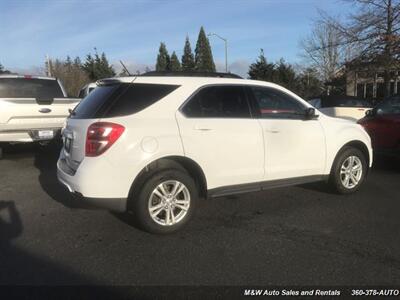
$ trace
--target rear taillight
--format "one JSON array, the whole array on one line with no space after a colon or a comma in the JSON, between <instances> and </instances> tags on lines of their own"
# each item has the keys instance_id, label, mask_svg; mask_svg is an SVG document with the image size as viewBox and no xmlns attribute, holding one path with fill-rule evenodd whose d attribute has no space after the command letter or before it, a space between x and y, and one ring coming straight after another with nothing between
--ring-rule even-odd
<instances>
[{"instance_id":1,"label":"rear taillight","mask_svg":"<svg viewBox=\"0 0 400 300\"><path fill-rule=\"evenodd\" d=\"M107 150L117 141L124 131L125 129L122 125L106 122L98 122L89 126L87 132L85 154L88 157L94 157L98 156L102 154Z\"/></svg>"}]
</instances>

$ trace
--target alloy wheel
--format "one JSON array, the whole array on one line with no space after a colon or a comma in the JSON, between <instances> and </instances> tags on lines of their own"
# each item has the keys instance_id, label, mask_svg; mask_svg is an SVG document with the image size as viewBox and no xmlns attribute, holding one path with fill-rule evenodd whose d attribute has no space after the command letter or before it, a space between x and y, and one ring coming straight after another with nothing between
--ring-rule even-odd
<instances>
[{"instance_id":1,"label":"alloy wheel","mask_svg":"<svg viewBox=\"0 0 400 300\"><path fill-rule=\"evenodd\" d=\"M362 163L359 157L355 156L349 156L349 157L345 159L341 166L340 171L340 179L343 186L348 189L351 189L357 186L360 181L362 177L363 169Z\"/></svg>"},{"instance_id":2,"label":"alloy wheel","mask_svg":"<svg viewBox=\"0 0 400 300\"><path fill-rule=\"evenodd\" d=\"M190 193L187 187L183 183L176 180L169 180L161 183L154 189L149 198L148 203L148 211L153 221L154 221L158 224L165 226L171 226L176 224L183 220L187 214L190 207Z\"/></svg>"}]
</instances>

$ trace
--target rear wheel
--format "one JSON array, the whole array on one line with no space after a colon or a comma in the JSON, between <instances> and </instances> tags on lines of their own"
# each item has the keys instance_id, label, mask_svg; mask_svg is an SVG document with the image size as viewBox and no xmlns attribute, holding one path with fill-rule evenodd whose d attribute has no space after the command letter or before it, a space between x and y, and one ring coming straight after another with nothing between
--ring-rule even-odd
<instances>
[{"instance_id":1,"label":"rear wheel","mask_svg":"<svg viewBox=\"0 0 400 300\"><path fill-rule=\"evenodd\" d=\"M359 189L364 181L368 168L366 159L363 153L359 149L352 147L346 147L340 152L335 160L330 176L330 183L333 189L337 192L343 194L353 193Z\"/></svg>"},{"instance_id":2,"label":"rear wheel","mask_svg":"<svg viewBox=\"0 0 400 300\"><path fill-rule=\"evenodd\" d=\"M133 212L142 228L148 232L162 234L171 233L180 229L189 221L193 214L198 197L198 191L195 183L188 173L184 171L175 169L158 172L147 180L142 187L142 189L138 195L137 199L133 199Z\"/></svg>"}]
</instances>

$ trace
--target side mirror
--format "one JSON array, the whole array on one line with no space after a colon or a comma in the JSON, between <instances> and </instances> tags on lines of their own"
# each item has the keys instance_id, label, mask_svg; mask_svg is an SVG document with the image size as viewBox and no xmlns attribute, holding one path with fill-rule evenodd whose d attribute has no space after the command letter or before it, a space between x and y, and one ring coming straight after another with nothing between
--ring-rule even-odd
<instances>
[{"instance_id":1,"label":"side mirror","mask_svg":"<svg viewBox=\"0 0 400 300\"><path fill-rule=\"evenodd\" d=\"M305 110L305 119L308 120L316 119L318 118L318 114L317 116L315 108L311 107L310 107Z\"/></svg>"},{"instance_id":2,"label":"side mirror","mask_svg":"<svg viewBox=\"0 0 400 300\"><path fill-rule=\"evenodd\" d=\"M376 110L374 109L369 109L371 110L367 110L365 113L366 116L371 117L375 115L376 115Z\"/></svg>"}]
</instances>

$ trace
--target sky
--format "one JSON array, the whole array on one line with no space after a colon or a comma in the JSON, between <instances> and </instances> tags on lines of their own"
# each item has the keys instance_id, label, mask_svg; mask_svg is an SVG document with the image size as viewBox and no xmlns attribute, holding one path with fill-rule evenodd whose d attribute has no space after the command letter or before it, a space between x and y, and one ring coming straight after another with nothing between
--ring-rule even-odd
<instances>
[{"instance_id":1,"label":"sky","mask_svg":"<svg viewBox=\"0 0 400 300\"><path fill-rule=\"evenodd\" d=\"M95 0L91 1L59 0L0 0L0 63L7 69L22 73L38 72L44 63L46 55L52 58L64 58L68 55L72 57L79 56L83 58L96 47L99 52L105 52L108 58L118 71L121 67L118 61L122 60L127 66L131 73L144 70L147 65L153 69L160 42L165 42L169 52L176 51L178 58L182 56L185 37L188 36L194 50L200 26L204 26L206 33L216 33L228 40L228 58L230 71L245 75L249 64L256 60L262 47L268 60L273 61L283 58L293 64L301 62L299 42L302 38L310 34L313 22L318 18L318 10L323 10L333 15L338 16L348 11L351 6L340 0L173 0ZM225 58L223 41L211 35L210 40L217 69L223 72Z\"/></svg>"}]
</instances>

